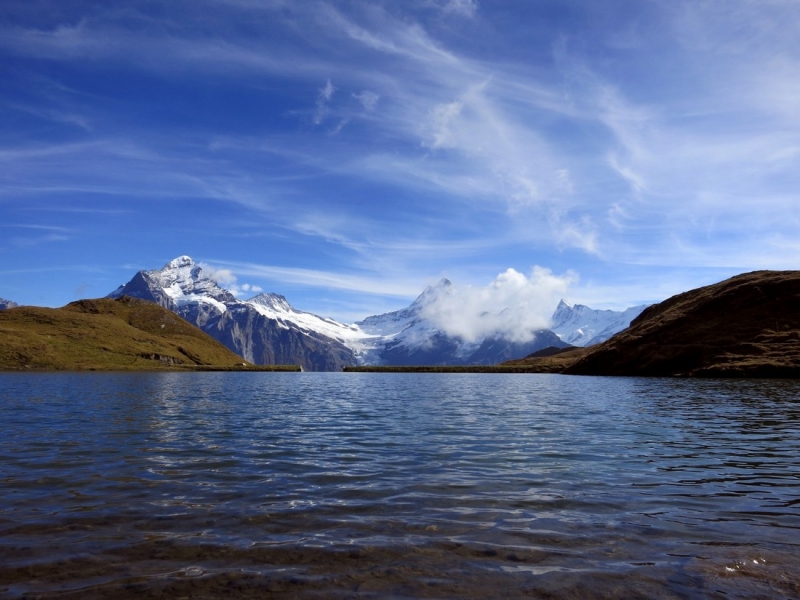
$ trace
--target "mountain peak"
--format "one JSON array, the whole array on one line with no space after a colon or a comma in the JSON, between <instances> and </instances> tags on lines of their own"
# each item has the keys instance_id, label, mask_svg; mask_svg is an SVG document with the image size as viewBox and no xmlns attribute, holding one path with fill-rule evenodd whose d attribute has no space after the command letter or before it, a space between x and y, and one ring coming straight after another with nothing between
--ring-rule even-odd
<instances>
[{"instance_id":1,"label":"mountain peak","mask_svg":"<svg viewBox=\"0 0 800 600\"><path fill-rule=\"evenodd\" d=\"M183 255L169 261L163 268L162 271L170 269L177 269L185 267L193 266L196 264L190 256Z\"/></svg>"},{"instance_id":2,"label":"mountain peak","mask_svg":"<svg viewBox=\"0 0 800 600\"><path fill-rule=\"evenodd\" d=\"M632 319L640 313L644 307L632 307L625 311L597 310L581 304L570 305L562 299L559 303L551 318L551 324L550 329L563 340L573 345L580 346L595 344L628 327Z\"/></svg>"},{"instance_id":3,"label":"mountain peak","mask_svg":"<svg viewBox=\"0 0 800 600\"><path fill-rule=\"evenodd\" d=\"M206 273L202 267L194 262L190 257L184 255L176 258L168 262L162 269L158 270L149 271L149 274L157 279L164 288L169 288L178 285L186 294L199 285L204 288L209 287L217 287L216 283L210 275Z\"/></svg>"},{"instance_id":4,"label":"mountain peak","mask_svg":"<svg viewBox=\"0 0 800 600\"><path fill-rule=\"evenodd\" d=\"M448 294L452 293L452 284L450 280L443 276L434 286L428 285L415 300L409 308L412 309L421 305L432 299L437 294L441 292Z\"/></svg>"},{"instance_id":5,"label":"mountain peak","mask_svg":"<svg viewBox=\"0 0 800 600\"><path fill-rule=\"evenodd\" d=\"M262 293L250 299L247 302L281 311L296 312L294 308L290 305L285 297L279 294L273 293Z\"/></svg>"},{"instance_id":6,"label":"mountain peak","mask_svg":"<svg viewBox=\"0 0 800 600\"><path fill-rule=\"evenodd\" d=\"M565 324L568 320L572 318L574 313L574 307L566 302L565 300L561 299L556 308L551 318L551 324L554 328Z\"/></svg>"},{"instance_id":7,"label":"mountain peak","mask_svg":"<svg viewBox=\"0 0 800 600\"><path fill-rule=\"evenodd\" d=\"M236 302L235 297L228 291L218 285L212 274L196 263L189 256L183 255L170 261L160 269L138 272L133 279L110 294L109 297L114 298L126 295L153 301L167 308L173 309L177 306L195 302L204 302L212 304L218 312L225 312L226 308L223 302Z\"/></svg>"},{"instance_id":8,"label":"mountain peak","mask_svg":"<svg viewBox=\"0 0 800 600\"><path fill-rule=\"evenodd\" d=\"M194 262L190 257L184 255L169 261L163 268L137 272L130 281L113 292L109 297L116 298L126 295L151 301L171 310L210 335L247 360L259 364L300 364L309 370L330 370L341 371L342 367L358 362L356 351L364 351L356 343L367 336L355 327L294 309L282 295L268 293L260 294L249 300L239 300L229 291L219 285L232 280L230 272Z\"/></svg>"}]
</instances>

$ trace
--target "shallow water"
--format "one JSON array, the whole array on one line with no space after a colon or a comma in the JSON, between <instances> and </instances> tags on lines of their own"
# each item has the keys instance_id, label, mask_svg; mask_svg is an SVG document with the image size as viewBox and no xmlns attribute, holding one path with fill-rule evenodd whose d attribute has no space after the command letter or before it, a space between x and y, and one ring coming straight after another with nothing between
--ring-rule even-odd
<instances>
[{"instance_id":1,"label":"shallow water","mask_svg":"<svg viewBox=\"0 0 800 600\"><path fill-rule=\"evenodd\" d=\"M0 597L89 598L347 597L710 598L800 598L800 382L598 378L539 375L321 373L191 373L101 374L0 374Z\"/></svg>"}]
</instances>

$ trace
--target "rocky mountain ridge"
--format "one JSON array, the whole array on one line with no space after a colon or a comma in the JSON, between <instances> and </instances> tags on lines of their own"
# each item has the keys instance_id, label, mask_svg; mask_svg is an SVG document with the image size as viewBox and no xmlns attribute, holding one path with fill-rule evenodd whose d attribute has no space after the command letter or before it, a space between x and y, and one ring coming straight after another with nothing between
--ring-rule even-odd
<instances>
[{"instance_id":1,"label":"rocky mountain ridge","mask_svg":"<svg viewBox=\"0 0 800 600\"><path fill-rule=\"evenodd\" d=\"M447 294L452 284L446 279L426 288L412 304L404 309L370 317L353 324L346 324L296 309L281 294L263 293L246 300L240 300L214 280L214 275L186 255L169 261L162 269L137 272L128 283L109 294L111 298L126 295L150 300L177 313L246 359L256 364L299 364L308 370L340 370L347 365L488 365L531 353L549 346L564 347L570 344L548 329L538 330L528 342L510 340L499 334L468 341L448 334L427 317L425 308L439 294ZM584 307L584 317L591 309ZM562 329L569 327L565 320Z\"/></svg>"}]
</instances>

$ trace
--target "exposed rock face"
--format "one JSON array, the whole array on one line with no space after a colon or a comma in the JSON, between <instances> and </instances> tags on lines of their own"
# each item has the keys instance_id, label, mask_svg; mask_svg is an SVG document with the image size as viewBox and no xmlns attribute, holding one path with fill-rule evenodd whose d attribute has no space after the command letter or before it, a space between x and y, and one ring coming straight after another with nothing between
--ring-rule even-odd
<instances>
[{"instance_id":1,"label":"exposed rock face","mask_svg":"<svg viewBox=\"0 0 800 600\"><path fill-rule=\"evenodd\" d=\"M573 374L667 376L780 377L800 377L800 271L758 271L737 276L720 283L689 291L647 308L631 324L629 328L594 348L563 372Z\"/></svg>"},{"instance_id":2,"label":"exposed rock face","mask_svg":"<svg viewBox=\"0 0 800 600\"><path fill-rule=\"evenodd\" d=\"M351 350L338 341L311 331L304 331L283 325L278 321L262 315L247 304L240 302L230 306L226 312L207 321L201 328L225 345L256 364L268 365L277 364L301 364L305 370L320 371L341 371L344 366L356 364L356 360Z\"/></svg>"},{"instance_id":3,"label":"exposed rock face","mask_svg":"<svg viewBox=\"0 0 800 600\"><path fill-rule=\"evenodd\" d=\"M0 298L0 310L6 309L13 308L18 306L18 304L12 301L3 299L4 298Z\"/></svg>"},{"instance_id":4,"label":"exposed rock face","mask_svg":"<svg viewBox=\"0 0 800 600\"><path fill-rule=\"evenodd\" d=\"M150 300L176 313L205 332L248 361L260 365L289 364L300 365L308 371L340 370L346 365L356 364L354 353L340 341L310 329L303 329L286 317L293 315L308 315L295 310L287 303L281 305L282 313L272 313L263 305L252 301L240 301L228 291L220 287L205 270L186 255L168 262L162 269L138 272L130 281L109 295L114 298L124 295ZM322 321L320 317L310 316Z\"/></svg>"}]
</instances>

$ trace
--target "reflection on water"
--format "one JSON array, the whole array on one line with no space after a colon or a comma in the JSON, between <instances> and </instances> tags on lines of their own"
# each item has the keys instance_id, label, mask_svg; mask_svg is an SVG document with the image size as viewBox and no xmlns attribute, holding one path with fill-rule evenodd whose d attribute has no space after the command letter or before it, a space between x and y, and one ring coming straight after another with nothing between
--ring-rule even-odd
<instances>
[{"instance_id":1,"label":"reflection on water","mask_svg":"<svg viewBox=\"0 0 800 600\"><path fill-rule=\"evenodd\" d=\"M233 373L163 373L155 374L0 374L3 434L0 438L0 597L118 598L123 597L360 597L771 598L800 597L800 386L790 381L735 381L565 377L548 375Z\"/></svg>"}]
</instances>

